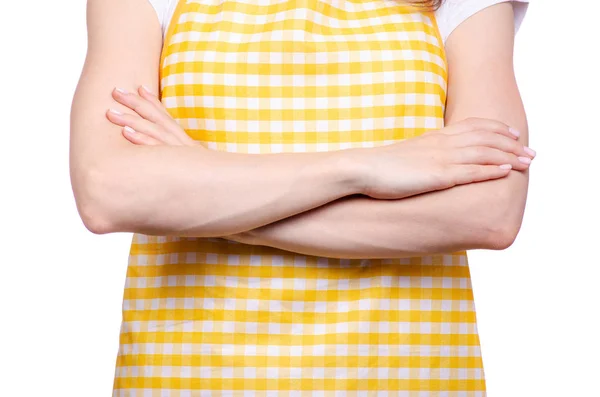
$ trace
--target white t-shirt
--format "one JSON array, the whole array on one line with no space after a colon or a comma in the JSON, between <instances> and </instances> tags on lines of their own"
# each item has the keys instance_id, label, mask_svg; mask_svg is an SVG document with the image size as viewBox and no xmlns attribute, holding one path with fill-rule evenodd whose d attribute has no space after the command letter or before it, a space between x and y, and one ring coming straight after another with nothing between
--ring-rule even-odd
<instances>
[{"instance_id":1,"label":"white t-shirt","mask_svg":"<svg viewBox=\"0 0 600 397\"><path fill-rule=\"evenodd\" d=\"M445 0L441 7L435 12L438 25L444 43L454 29L471 16L483 9L495 4L509 1L513 4L515 17L515 33L519 28L527 10L528 0ZM156 11L161 24L164 37L171 18L174 12L178 0L149 0Z\"/></svg>"}]
</instances>

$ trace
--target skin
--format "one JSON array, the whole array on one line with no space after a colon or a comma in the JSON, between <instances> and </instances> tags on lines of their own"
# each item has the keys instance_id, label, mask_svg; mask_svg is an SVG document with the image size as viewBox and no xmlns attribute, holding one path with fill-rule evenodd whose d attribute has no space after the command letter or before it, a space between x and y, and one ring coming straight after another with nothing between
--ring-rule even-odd
<instances>
[{"instance_id":1,"label":"skin","mask_svg":"<svg viewBox=\"0 0 600 397\"><path fill-rule=\"evenodd\" d=\"M401 257L478 248L501 249L511 245L520 228L526 197L529 164L536 153L527 148L527 123L512 69L513 17L511 4L498 4L480 12L458 27L446 43L450 68L446 128L384 147L315 153L246 154L211 151L191 139L168 114L156 96L161 34L154 12L145 0L88 0L88 54L73 103L71 125L71 177L78 209L86 227L96 234L124 231L149 234L203 237L224 237L244 243L266 245L306 254L353 258Z\"/></svg>"}]
</instances>

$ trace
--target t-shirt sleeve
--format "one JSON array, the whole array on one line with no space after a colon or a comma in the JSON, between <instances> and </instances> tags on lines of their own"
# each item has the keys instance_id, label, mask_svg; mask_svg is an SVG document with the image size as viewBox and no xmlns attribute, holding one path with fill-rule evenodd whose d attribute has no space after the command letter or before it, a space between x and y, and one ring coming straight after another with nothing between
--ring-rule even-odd
<instances>
[{"instance_id":1,"label":"t-shirt sleeve","mask_svg":"<svg viewBox=\"0 0 600 397\"><path fill-rule=\"evenodd\" d=\"M529 0L445 0L441 7L437 10L435 14L440 33L444 43L455 28L459 26L462 22L479 11L492 5L504 2L510 1L513 5L515 17L515 35L518 30L522 22L528 7Z\"/></svg>"},{"instance_id":2,"label":"t-shirt sleeve","mask_svg":"<svg viewBox=\"0 0 600 397\"><path fill-rule=\"evenodd\" d=\"M148 0L153 7L156 12L159 21L164 35L165 30L168 23L167 17L171 3L173 3L176 1L168 0Z\"/></svg>"}]
</instances>

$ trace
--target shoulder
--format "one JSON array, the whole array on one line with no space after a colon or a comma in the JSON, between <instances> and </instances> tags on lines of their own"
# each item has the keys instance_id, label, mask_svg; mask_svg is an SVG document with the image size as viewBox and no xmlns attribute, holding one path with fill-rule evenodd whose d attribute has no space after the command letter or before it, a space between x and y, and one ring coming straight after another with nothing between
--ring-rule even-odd
<instances>
[{"instance_id":1,"label":"shoulder","mask_svg":"<svg viewBox=\"0 0 600 397\"><path fill-rule=\"evenodd\" d=\"M148 0L155 10L162 29L163 35L166 30L169 23L170 18L172 15L178 0Z\"/></svg>"},{"instance_id":2,"label":"shoulder","mask_svg":"<svg viewBox=\"0 0 600 397\"><path fill-rule=\"evenodd\" d=\"M519 28L527 10L529 0L445 0L441 7L435 13L436 18L440 33L444 43L453 31L464 21L479 11L492 5L504 2L511 2L514 8L515 22L515 33Z\"/></svg>"}]
</instances>

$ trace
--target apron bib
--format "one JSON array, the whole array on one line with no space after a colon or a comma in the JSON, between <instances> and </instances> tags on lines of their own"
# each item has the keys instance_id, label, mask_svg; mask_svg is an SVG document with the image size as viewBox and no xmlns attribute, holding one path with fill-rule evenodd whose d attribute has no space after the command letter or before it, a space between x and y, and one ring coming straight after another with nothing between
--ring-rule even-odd
<instances>
[{"instance_id":1,"label":"apron bib","mask_svg":"<svg viewBox=\"0 0 600 397\"><path fill-rule=\"evenodd\" d=\"M485 385L468 262L465 251L400 259L338 259L304 255L268 247L247 245L219 238L190 238L133 234L123 300L123 316L112 396L190 397L195 396L371 396L485 396ZM389 144L443 127L447 82L445 53L433 13L421 13L395 0L179 0L166 34L160 64L160 94L163 104L190 136L212 150L247 153L303 152L336 150Z\"/></svg>"}]
</instances>

